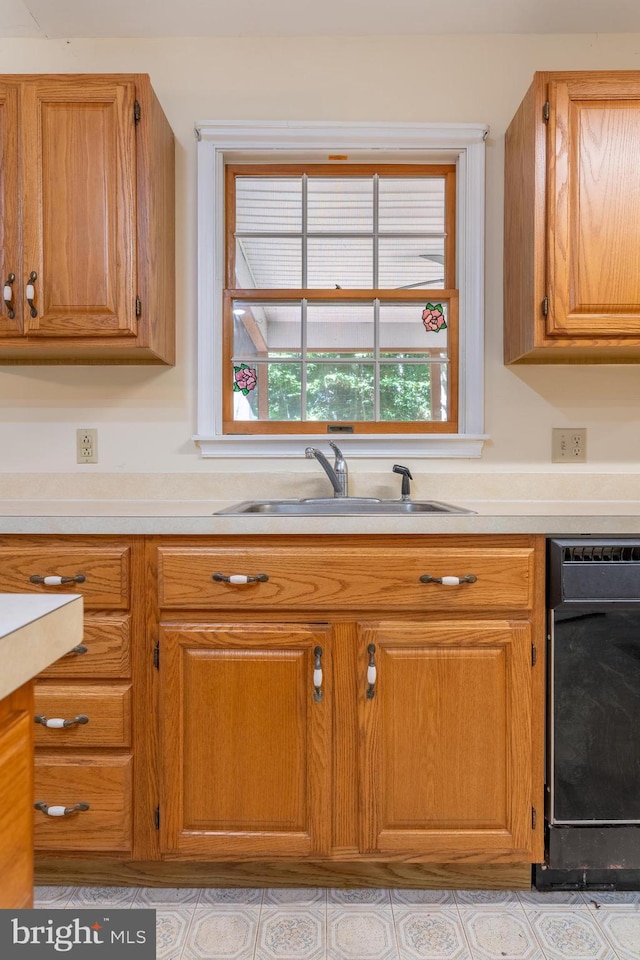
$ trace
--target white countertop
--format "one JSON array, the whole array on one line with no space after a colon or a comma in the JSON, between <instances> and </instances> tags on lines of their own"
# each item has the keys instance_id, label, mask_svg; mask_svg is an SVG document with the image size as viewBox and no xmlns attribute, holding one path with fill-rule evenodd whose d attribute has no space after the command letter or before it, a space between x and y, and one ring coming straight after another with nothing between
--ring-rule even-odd
<instances>
[{"instance_id":1,"label":"white countertop","mask_svg":"<svg viewBox=\"0 0 640 960\"><path fill-rule=\"evenodd\" d=\"M36 594L10 594L0 593L0 660L2 667L0 674L0 700L31 679L82 641L83 631L83 598L74 594L59 595L54 597Z\"/></svg>"},{"instance_id":2,"label":"white countertop","mask_svg":"<svg viewBox=\"0 0 640 960\"><path fill-rule=\"evenodd\" d=\"M6 500L0 501L0 534L16 534L237 535L366 534L493 534L520 533L557 535L561 534L640 535L640 500L552 500L534 499L456 500L456 505L474 510L476 514L416 514L399 516L309 517L288 517L271 515L215 516L216 512L236 502L231 500L116 500Z\"/></svg>"}]
</instances>

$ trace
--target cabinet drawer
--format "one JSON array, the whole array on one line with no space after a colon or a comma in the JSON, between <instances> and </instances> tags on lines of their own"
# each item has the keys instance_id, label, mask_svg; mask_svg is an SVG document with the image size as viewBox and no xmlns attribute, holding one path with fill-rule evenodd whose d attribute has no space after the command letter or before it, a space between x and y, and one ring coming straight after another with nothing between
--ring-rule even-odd
<instances>
[{"instance_id":1,"label":"cabinet drawer","mask_svg":"<svg viewBox=\"0 0 640 960\"><path fill-rule=\"evenodd\" d=\"M84 609L125 609L129 608L130 552L129 547L50 546L46 545L25 547L0 547L0 589L4 592L23 592L56 594L63 593L74 593L84 596ZM55 577L74 578L79 575L85 578L81 581L50 585L32 581L31 577Z\"/></svg>"},{"instance_id":2,"label":"cabinet drawer","mask_svg":"<svg viewBox=\"0 0 640 960\"><path fill-rule=\"evenodd\" d=\"M131 687L126 684L53 684L38 682L35 689L35 715L50 719L72 719L85 715L89 720L64 727L48 727L37 721L34 727L34 741L36 747L52 748L87 747L124 747L130 745L131 735Z\"/></svg>"},{"instance_id":3,"label":"cabinet drawer","mask_svg":"<svg viewBox=\"0 0 640 960\"><path fill-rule=\"evenodd\" d=\"M85 619L82 645L79 652L70 652L54 663L39 675L42 678L125 678L130 676L130 617L126 615L119 617L106 617L90 616Z\"/></svg>"},{"instance_id":4,"label":"cabinet drawer","mask_svg":"<svg viewBox=\"0 0 640 960\"><path fill-rule=\"evenodd\" d=\"M128 851L131 847L132 757L124 756L79 757L71 759L48 756L37 756L35 762L35 802L41 802L51 806L71 807L79 803L88 803L89 809L72 813L66 816L51 816L39 810L34 811L34 841L36 850L113 851Z\"/></svg>"},{"instance_id":5,"label":"cabinet drawer","mask_svg":"<svg viewBox=\"0 0 640 960\"><path fill-rule=\"evenodd\" d=\"M503 547L469 546L364 546L327 547L303 544L296 546L198 548L194 547L160 547L158 556L159 606L165 609L207 609L226 610L290 608L339 611L348 610L362 611L377 606L390 610L527 609L533 605L534 575L534 548L528 545ZM267 580L241 584L213 580L215 573L254 576L266 573ZM476 580L455 585L421 582L422 575L440 578L473 576Z\"/></svg>"}]
</instances>

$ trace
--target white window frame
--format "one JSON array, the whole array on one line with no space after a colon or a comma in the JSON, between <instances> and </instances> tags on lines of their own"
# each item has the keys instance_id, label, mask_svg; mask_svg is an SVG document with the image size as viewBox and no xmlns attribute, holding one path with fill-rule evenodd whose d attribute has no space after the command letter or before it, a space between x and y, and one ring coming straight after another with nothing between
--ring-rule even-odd
<instances>
[{"instance_id":1,"label":"white window frame","mask_svg":"<svg viewBox=\"0 0 640 960\"><path fill-rule=\"evenodd\" d=\"M340 153L363 162L456 163L457 283L460 298L459 363L459 428L456 434L339 434L340 447L348 457L480 458L485 437L484 431L484 317L485 143L489 126L478 124L316 122L253 122L197 123L197 265L198 271L197 432L193 437L203 457L300 457L301 446L309 443L309 435L225 435L222 431L222 390L225 372L222 368L222 301L225 247L224 174L226 162L270 161L279 162L327 161L330 154Z\"/></svg>"}]
</instances>

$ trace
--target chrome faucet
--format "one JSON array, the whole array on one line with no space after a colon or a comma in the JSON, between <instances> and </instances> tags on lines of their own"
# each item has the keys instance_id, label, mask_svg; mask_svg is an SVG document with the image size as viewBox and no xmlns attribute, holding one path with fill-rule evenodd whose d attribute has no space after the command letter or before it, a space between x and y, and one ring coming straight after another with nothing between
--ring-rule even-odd
<instances>
[{"instance_id":1,"label":"chrome faucet","mask_svg":"<svg viewBox=\"0 0 640 960\"><path fill-rule=\"evenodd\" d=\"M305 457L309 459L316 459L323 468L333 487L335 497L348 497L348 469L346 461L338 446L333 442L329 440L329 444L334 451L335 455L334 466L331 465L321 450L313 447L307 447L305 450Z\"/></svg>"}]
</instances>

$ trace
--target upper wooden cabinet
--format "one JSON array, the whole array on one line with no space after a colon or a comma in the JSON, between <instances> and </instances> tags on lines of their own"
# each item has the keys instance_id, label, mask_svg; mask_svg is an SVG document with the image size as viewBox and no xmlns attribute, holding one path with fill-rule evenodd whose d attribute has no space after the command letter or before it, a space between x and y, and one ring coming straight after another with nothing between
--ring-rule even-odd
<instances>
[{"instance_id":1,"label":"upper wooden cabinet","mask_svg":"<svg viewBox=\"0 0 640 960\"><path fill-rule=\"evenodd\" d=\"M507 131L505 141L505 249L504 259L505 363L640 362L640 88L640 72L538 72Z\"/></svg>"},{"instance_id":2,"label":"upper wooden cabinet","mask_svg":"<svg viewBox=\"0 0 640 960\"><path fill-rule=\"evenodd\" d=\"M0 270L4 293L0 323L0 363L174 363L174 137L146 75L0 76Z\"/></svg>"}]
</instances>

